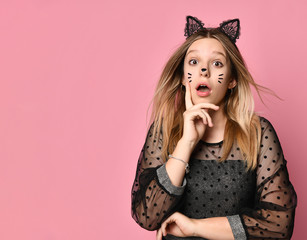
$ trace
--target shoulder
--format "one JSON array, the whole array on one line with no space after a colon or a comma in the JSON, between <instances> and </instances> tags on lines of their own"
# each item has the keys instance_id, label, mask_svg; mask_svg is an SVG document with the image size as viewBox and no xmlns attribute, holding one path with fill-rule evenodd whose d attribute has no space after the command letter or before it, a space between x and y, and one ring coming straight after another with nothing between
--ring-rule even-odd
<instances>
[{"instance_id":1,"label":"shoulder","mask_svg":"<svg viewBox=\"0 0 307 240\"><path fill-rule=\"evenodd\" d=\"M275 128L274 128L272 123L266 118L262 116L257 116L259 117L260 127L261 125L261 130L262 134L267 133L265 132L270 132L274 134L276 134Z\"/></svg>"},{"instance_id":2,"label":"shoulder","mask_svg":"<svg viewBox=\"0 0 307 240\"><path fill-rule=\"evenodd\" d=\"M150 123L147 132L146 141L149 142L155 142L159 141L157 140L162 141L163 132L162 127L162 125L160 125L155 121L154 121Z\"/></svg>"},{"instance_id":3,"label":"shoulder","mask_svg":"<svg viewBox=\"0 0 307 240\"><path fill-rule=\"evenodd\" d=\"M260 121L261 126L264 127L272 126L271 122L266 118L262 116L258 116Z\"/></svg>"},{"instance_id":4,"label":"shoulder","mask_svg":"<svg viewBox=\"0 0 307 240\"><path fill-rule=\"evenodd\" d=\"M280 148L280 144L278 136L275 129L273 125L267 118L260 116L259 117L261 128L261 140L262 144L269 144L278 145Z\"/></svg>"}]
</instances>

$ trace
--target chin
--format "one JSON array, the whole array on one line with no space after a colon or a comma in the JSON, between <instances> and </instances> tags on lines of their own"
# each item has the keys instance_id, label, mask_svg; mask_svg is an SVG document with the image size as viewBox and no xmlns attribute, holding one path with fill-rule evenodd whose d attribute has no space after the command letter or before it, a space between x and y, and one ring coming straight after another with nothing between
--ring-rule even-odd
<instances>
[{"instance_id":1,"label":"chin","mask_svg":"<svg viewBox=\"0 0 307 240\"><path fill-rule=\"evenodd\" d=\"M195 104L202 103L208 103L217 104L215 103L214 103L210 97L198 97L197 95L197 97L193 99L193 103Z\"/></svg>"}]
</instances>

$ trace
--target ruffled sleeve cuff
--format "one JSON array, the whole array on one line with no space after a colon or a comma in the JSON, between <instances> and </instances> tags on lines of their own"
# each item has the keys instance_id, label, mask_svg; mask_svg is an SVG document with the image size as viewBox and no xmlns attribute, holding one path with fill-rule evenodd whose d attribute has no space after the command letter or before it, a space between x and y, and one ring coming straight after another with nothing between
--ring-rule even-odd
<instances>
[{"instance_id":1,"label":"ruffled sleeve cuff","mask_svg":"<svg viewBox=\"0 0 307 240\"><path fill-rule=\"evenodd\" d=\"M241 219L239 215L235 215L231 216L226 216L228 220L232 230L234 237L235 240L246 240L247 238L243 225L241 221Z\"/></svg>"},{"instance_id":2,"label":"ruffled sleeve cuff","mask_svg":"<svg viewBox=\"0 0 307 240\"><path fill-rule=\"evenodd\" d=\"M157 168L157 174L158 180L160 184L169 194L178 195L182 195L186 186L186 179L184 178L182 186L176 186L172 184L168 174L166 170L165 164L164 163L161 167Z\"/></svg>"}]
</instances>

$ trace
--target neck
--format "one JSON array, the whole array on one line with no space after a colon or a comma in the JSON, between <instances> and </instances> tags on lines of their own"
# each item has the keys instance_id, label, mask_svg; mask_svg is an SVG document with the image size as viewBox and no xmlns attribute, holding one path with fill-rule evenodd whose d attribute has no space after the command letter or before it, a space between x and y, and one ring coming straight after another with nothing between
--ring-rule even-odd
<instances>
[{"instance_id":1,"label":"neck","mask_svg":"<svg viewBox=\"0 0 307 240\"><path fill-rule=\"evenodd\" d=\"M222 141L224 138L224 133L225 127L227 120L227 118L224 112L224 106L222 105L221 104L219 110L216 111L212 110L209 111L209 114L212 120L214 126L212 127L207 126L206 129L205 133L202 139L204 141L210 143L216 143Z\"/></svg>"}]
</instances>

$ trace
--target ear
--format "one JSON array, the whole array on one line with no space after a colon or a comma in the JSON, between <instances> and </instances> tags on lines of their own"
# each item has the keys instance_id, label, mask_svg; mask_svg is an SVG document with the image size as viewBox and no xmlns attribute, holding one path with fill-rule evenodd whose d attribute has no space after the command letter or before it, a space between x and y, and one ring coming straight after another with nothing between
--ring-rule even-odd
<instances>
[{"instance_id":1,"label":"ear","mask_svg":"<svg viewBox=\"0 0 307 240\"><path fill-rule=\"evenodd\" d=\"M236 41L237 38L238 40L240 33L240 23L239 19L233 19L231 20L225 21L221 23L219 29L227 35L234 44Z\"/></svg>"},{"instance_id":2,"label":"ear","mask_svg":"<svg viewBox=\"0 0 307 240\"><path fill-rule=\"evenodd\" d=\"M236 79L232 79L229 83L228 85L228 89L234 89L232 88L236 87L237 83L237 80Z\"/></svg>"},{"instance_id":3,"label":"ear","mask_svg":"<svg viewBox=\"0 0 307 240\"><path fill-rule=\"evenodd\" d=\"M186 18L186 24L184 37L185 35L187 38L200 29L203 29L204 23L203 23L198 19L196 17L188 16Z\"/></svg>"}]
</instances>

